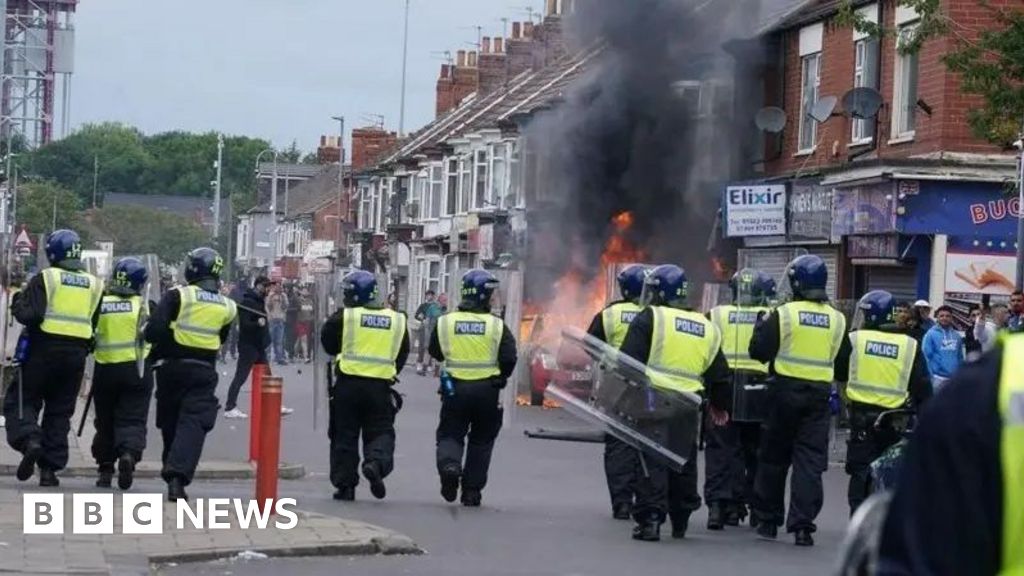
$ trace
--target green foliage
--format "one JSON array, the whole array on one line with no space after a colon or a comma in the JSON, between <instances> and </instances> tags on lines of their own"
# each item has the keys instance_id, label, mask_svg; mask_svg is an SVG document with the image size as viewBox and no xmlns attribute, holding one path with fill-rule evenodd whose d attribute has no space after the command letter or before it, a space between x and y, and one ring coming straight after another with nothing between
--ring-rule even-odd
<instances>
[{"instance_id":1,"label":"green foliage","mask_svg":"<svg viewBox=\"0 0 1024 576\"><path fill-rule=\"evenodd\" d=\"M18 188L16 223L20 225L25 225L31 234L45 234L57 229L75 227L76 219L82 207L82 202L74 193L55 183L46 181L25 183ZM56 201L56 228L53 226Z\"/></svg>"},{"instance_id":2,"label":"green foliage","mask_svg":"<svg viewBox=\"0 0 1024 576\"><path fill-rule=\"evenodd\" d=\"M123 124L105 123L84 126L72 135L39 149L19 161L24 170L43 179L52 180L73 191L90 205L94 187L94 167L96 189L100 197L106 193L158 194L193 196L208 196L212 193L210 182L215 179L215 163L217 156L217 133L198 134L176 131L147 136L135 128ZM255 187L254 164L257 154L271 146L267 141L241 136L225 137L223 162L222 189L251 192ZM296 154L301 156L301 151L293 144Z\"/></svg>"},{"instance_id":3,"label":"green foliage","mask_svg":"<svg viewBox=\"0 0 1024 576\"><path fill-rule=\"evenodd\" d=\"M956 22L943 12L941 0L899 0L900 5L915 8L921 17L919 25L909 41L900 43L900 50L906 52L917 51L926 40L941 36L950 37L955 48L942 57L947 69L960 74L963 92L983 97L984 105L969 112L968 119L975 135L997 145L1005 146L1020 137L1024 115L1024 10L996 8L986 0L978 0L980 5L991 11L998 24L995 28L977 29L971 27L976 23ZM852 0L845 0L836 21L838 25L851 25L864 32L877 36L894 36L896 32L867 21L855 12Z\"/></svg>"},{"instance_id":4,"label":"green foliage","mask_svg":"<svg viewBox=\"0 0 1024 576\"><path fill-rule=\"evenodd\" d=\"M157 254L163 262L179 263L187 252L199 246L208 245L210 241L208 233L191 219L167 212L142 207L121 205L96 210L83 217L80 228L86 230L86 237L101 236L114 243L116 254Z\"/></svg>"}]
</instances>

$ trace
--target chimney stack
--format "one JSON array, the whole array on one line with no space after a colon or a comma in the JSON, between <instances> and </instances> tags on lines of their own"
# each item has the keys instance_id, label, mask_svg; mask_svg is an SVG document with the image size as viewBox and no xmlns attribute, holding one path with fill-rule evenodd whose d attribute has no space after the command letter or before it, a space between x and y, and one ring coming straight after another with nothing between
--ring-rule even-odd
<instances>
[{"instance_id":1,"label":"chimney stack","mask_svg":"<svg viewBox=\"0 0 1024 576\"><path fill-rule=\"evenodd\" d=\"M512 27L512 39L519 39L521 36L521 22L513 22Z\"/></svg>"},{"instance_id":2,"label":"chimney stack","mask_svg":"<svg viewBox=\"0 0 1024 576\"><path fill-rule=\"evenodd\" d=\"M504 39L501 37L494 37L493 52L496 54L504 54Z\"/></svg>"},{"instance_id":3,"label":"chimney stack","mask_svg":"<svg viewBox=\"0 0 1024 576\"><path fill-rule=\"evenodd\" d=\"M533 39L534 35L534 30L535 26L533 22L523 22L523 30L522 37L525 39Z\"/></svg>"},{"instance_id":4,"label":"chimney stack","mask_svg":"<svg viewBox=\"0 0 1024 576\"><path fill-rule=\"evenodd\" d=\"M483 54L491 54L491 37L482 37L481 52Z\"/></svg>"},{"instance_id":5,"label":"chimney stack","mask_svg":"<svg viewBox=\"0 0 1024 576\"><path fill-rule=\"evenodd\" d=\"M478 55L476 51L470 51L467 56L467 67L472 68L476 68L478 64Z\"/></svg>"},{"instance_id":6,"label":"chimney stack","mask_svg":"<svg viewBox=\"0 0 1024 576\"><path fill-rule=\"evenodd\" d=\"M466 62L467 54L465 50L458 50L457 53L457 58L456 63L457 67L466 67Z\"/></svg>"}]
</instances>

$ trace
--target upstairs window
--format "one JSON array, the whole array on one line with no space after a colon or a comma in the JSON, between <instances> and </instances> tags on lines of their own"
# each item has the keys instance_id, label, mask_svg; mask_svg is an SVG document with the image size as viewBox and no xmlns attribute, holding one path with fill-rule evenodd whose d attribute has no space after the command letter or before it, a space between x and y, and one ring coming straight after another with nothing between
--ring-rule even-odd
<instances>
[{"instance_id":1,"label":"upstairs window","mask_svg":"<svg viewBox=\"0 0 1024 576\"><path fill-rule=\"evenodd\" d=\"M424 212L430 219L437 220L441 215L441 205L443 198L443 194L445 183L444 165L441 163L431 164L430 171L429 198L429 212Z\"/></svg>"},{"instance_id":2,"label":"upstairs window","mask_svg":"<svg viewBox=\"0 0 1024 576\"><path fill-rule=\"evenodd\" d=\"M443 216L451 216L456 213L458 204L459 182L459 162L457 158L450 158L446 163L446 175L447 181Z\"/></svg>"},{"instance_id":3,"label":"upstairs window","mask_svg":"<svg viewBox=\"0 0 1024 576\"><path fill-rule=\"evenodd\" d=\"M892 129L893 139L911 139L915 136L916 122L916 112L918 97L918 83L919 57L918 52L902 53L901 48L907 45L915 36L917 28L917 22L900 25L897 40L897 50L894 77L893 112L893 124Z\"/></svg>"},{"instance_id":4,"label":"upstairs window","mask_svg":"<svg viewBox=\"0 0 1024 576\"><path fill-rule=\"evenodd\" d=\"M809 115L819 98L820 78L824 27L822 23L802 27L799 32L799 54L801 58L801 90L798 139L798 152L802 153L814 151L817 141L817 122Z\"/></svg>"},{"instance_id":5,"label":"upstairs window","mask_svg":"<svg viewBox=\"0 0 1024 576\"><path fill-rule=\"evenodd\" d=\"M867 37L856 41L855 48L854 87L861 87L878 89L879 41L875 38ZM875 135L876 119L854 119L852 123L851 142L855 144L871 143Z\"/></svg>"}]
</instances>

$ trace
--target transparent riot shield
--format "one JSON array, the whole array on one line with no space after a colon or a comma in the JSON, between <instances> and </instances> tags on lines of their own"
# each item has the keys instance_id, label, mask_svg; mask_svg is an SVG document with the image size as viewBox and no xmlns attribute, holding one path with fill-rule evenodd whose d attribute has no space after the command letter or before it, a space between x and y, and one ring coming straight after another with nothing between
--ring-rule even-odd
<instances>
[{"instance_id":1,"label":"transparent riot shield","mask_svg":"<svg viewBox=\"0 0 1024 576\"><path fill-rule=\"evenodd\" d=\"M562 333L563 339L579 347L595 361L597 372L592 395L588 398L581 398L557 384L549 384L545 394L558 402L570 413L590 424L596 426L651 457L656 458L675 470L681 470L689 458L690 448L697 440L701 398L695 394L658 388L650 382L644 365L603 342L576 328L565 328Z\"/></svg>"},{"instance_id":2,"label":"transparent riot shield","mask_svg":"<svg viewBox=\"0 0 1024 576\"><path fill-rule=\"evenodd\" d=\"M837 564L833 573L837 576L857 576L863 574L874 574L877 568L882 531L892 497L892 492L881 492L872 495L860 505L851 520L841 545Z\"/></svg>"},{"instance_id":3,"label":"transparent riot shield","mask_svg":"<svg viewBox=\"0 0 1024 576\"><path fill-rule=\"evenodd\" d=\"M757 272L752 269L744 269L737 272L734 308L724 320L732 328L730 337L734 340L726 346L730 362L735 366L749 360L748 347L758 315L758 306L751 288ZM733 421L755 423L764 421L767 409L766 398L767 391L766 374L740 367L732 370L733 402L731 416Z\"/></svg>"},{"instance_id":4,"label":"transparent riot shield","mask_svg":"<svg viewBox=\"0 0 1024 576\"><path fill-rule=\"evenodd\" d=\"M320 344L320 336L322 327L327 318L335 311L330 308L333 300L332 293L335 282L334 272L314 273L313 298L314 311L311 341L310 345L312 349L314 383L312 388L313 398L313 424L314 430L319 429L320 423L327 419L329 410L328 401L331 381L333 377L332 360L323 350Z\"/></svg>"}]
</instances>

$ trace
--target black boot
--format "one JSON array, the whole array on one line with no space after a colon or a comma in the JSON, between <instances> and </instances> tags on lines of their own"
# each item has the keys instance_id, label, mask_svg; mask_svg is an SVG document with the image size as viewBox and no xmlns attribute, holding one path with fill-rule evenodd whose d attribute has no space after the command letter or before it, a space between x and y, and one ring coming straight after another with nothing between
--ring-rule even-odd
<instances>
[{"instance_id":1,"label":"black boot","mask_svg":"<svg viewBox=\"0 0 1024 576\"><path fill-rule=\"evenodd\" d=\"M480 490L463 488L461 500L462 505L468 507L480 507L482 500L482 494Z\"/></svg>"},{"instance_id":2,"label":"black boot","mask_svg":"<svg viewBox=\"0 0 1024 576\"><path fill-rule=\"evenodd\" d=\"M757 528L757 533L759 538L771 540L775 540L777 537L777 526L773 524L765 522L759 522Z\"/></svg>"},{"instance_id":3,"label":"black boot","mask_svg":"<svg viewBox=\"0 0 1024 576\"><path fill-rule=\"evenodd\" d=\"M126 453L121 455L118 462L118 487L122 490L127 490L131 488L133 481L136 461L134 456Z\"/></svg>"},{"instance_id":4,"label":"black boot","mask_svg":"<svg viewBox=\"0 0 1024 576\"><path fill-rule=\"evenodd\" d=\"M795 532L795 545L803 547L809 547L814 545L814 542L811 531L807 529L800 529Z\"/></svg>"},{"instance_id":5,"label":"black boot","mask_svg":"<svg viewBox=\"0 0 1024 576\"><path fill-rule=\"evenodd\" d=\"M383 480L379 465L375 462L363 463L362 470L363 476L367 479L370 484L370 489L373 496L377 499L383 499L386 495L386 487Z\"/></svg>"},{"instance_id":6,"label":"black boot","mask_svg":"<svg viewBox=\"0 0 1024 576\"><path fill-rule=\"evenodd\" d=\"M641 521L633 528L632 539L637 540L651 542L656 542L660 540L660 523L652 519Z\"/></svg>"},{"instance_id":7,"label":"black boot","mask_svg":"<svg viewBox=\"0 0 1024 576\"><path fill-rule=\"evenodd\" d=\"M448 502L454 502L458 496L458 492L461 474L461 470L456 466L450 465L441 470L440 474L441 484L441 496Z\"/></svg>"},{"instance_id":8,"label":"black boot","mask_svg":"<svg viewBox=\"0 0 1024 576\"><path fill-rule=\"evenodd\" d=\"M188 496L185 491L183 480L179 477L173 477L167 480L167 500L170 502L175 502L181 500L188 500Z\"/></svg>"},{"instance_id":9,"label":"black boot","mask_svg":"<svg viewBox=\"0 0 1024 576\"><path fill-rule=\"evenodd\" d=\"M60 484L59 480L53 470L48 468L40 467L39 473L40 477L39 482L39 487L58 487Z\"/></svg>"},{"instance_id":10,"label":"black boot","mask_svg":"<svg viewBox=\"0 0 1024 576\"><path fill-rule=\"evenodd\" d=\"M725 526L739 526L744 518L746 517L746 509L745 505L734 502L728 506L725 518Z\"/></svg>"},{"instance_id":11,"label":"black boot","mask_svg":"<svg viewBox=\"0 0 1024 576\"><path fill-rule=\"evenodd\" d=\"M715 531L723 530L725 523L726 512L723 503L719 501L711 503L709 509L707 523L707 529Z\"/></svg>"},{"instance_id":12,"label":"black boot","mask_svg":"<svg viewBox=\"0 0 1024 576\"><path fill-rule=\"evenodd\" d=\"M670 519L672 527L672 531L671 534L673 539L681 539L685 538L687 532L690 513L686 512L687 513L680 513L670 514Z\"/></svg>"},{"instance_id":13,"label":"black boot","mask_svg":"<svg viewBox=\"0 0 1024 576\"><path fill-rule=\"evenodd\" d=\"M95 484L97 488L111 488L112 484L113 470L113 466L108 464L100 466L98 470L98 477Z\"/></svg>"},{"instance_id":14,"label":"black boot","mask_svg":"<svg viewBox=\"0 0 1024 576\"><path fill-rule=\"evenodd\" d=\"M632 505L627 502L621 502L613 506L613 518L617 520L630 520L632 513Z\"/></svg>"},{"instance_id":15,"label":"black boot","mask_svg":"<svg viewBox=\"0 0 1024 576\"><path fill-rule=\"evenodd\" d=\"M355 501L355 487L343 487L337 488L332 497L334 500L345 501Z\"/></svg>"},{"instance_id":16,"label":"black boot","mask_svg":"<svg viewBox=\"0 0 1024 576\"><path fill-rule=\"evenodd\" d=\"M42 448L40 442L36 440L29 440L25 446L22 459L16 471L16 476L19 481L26 481L31 478L35 471L35 466L42 454Z\"/></svg>"}]
</instances>

